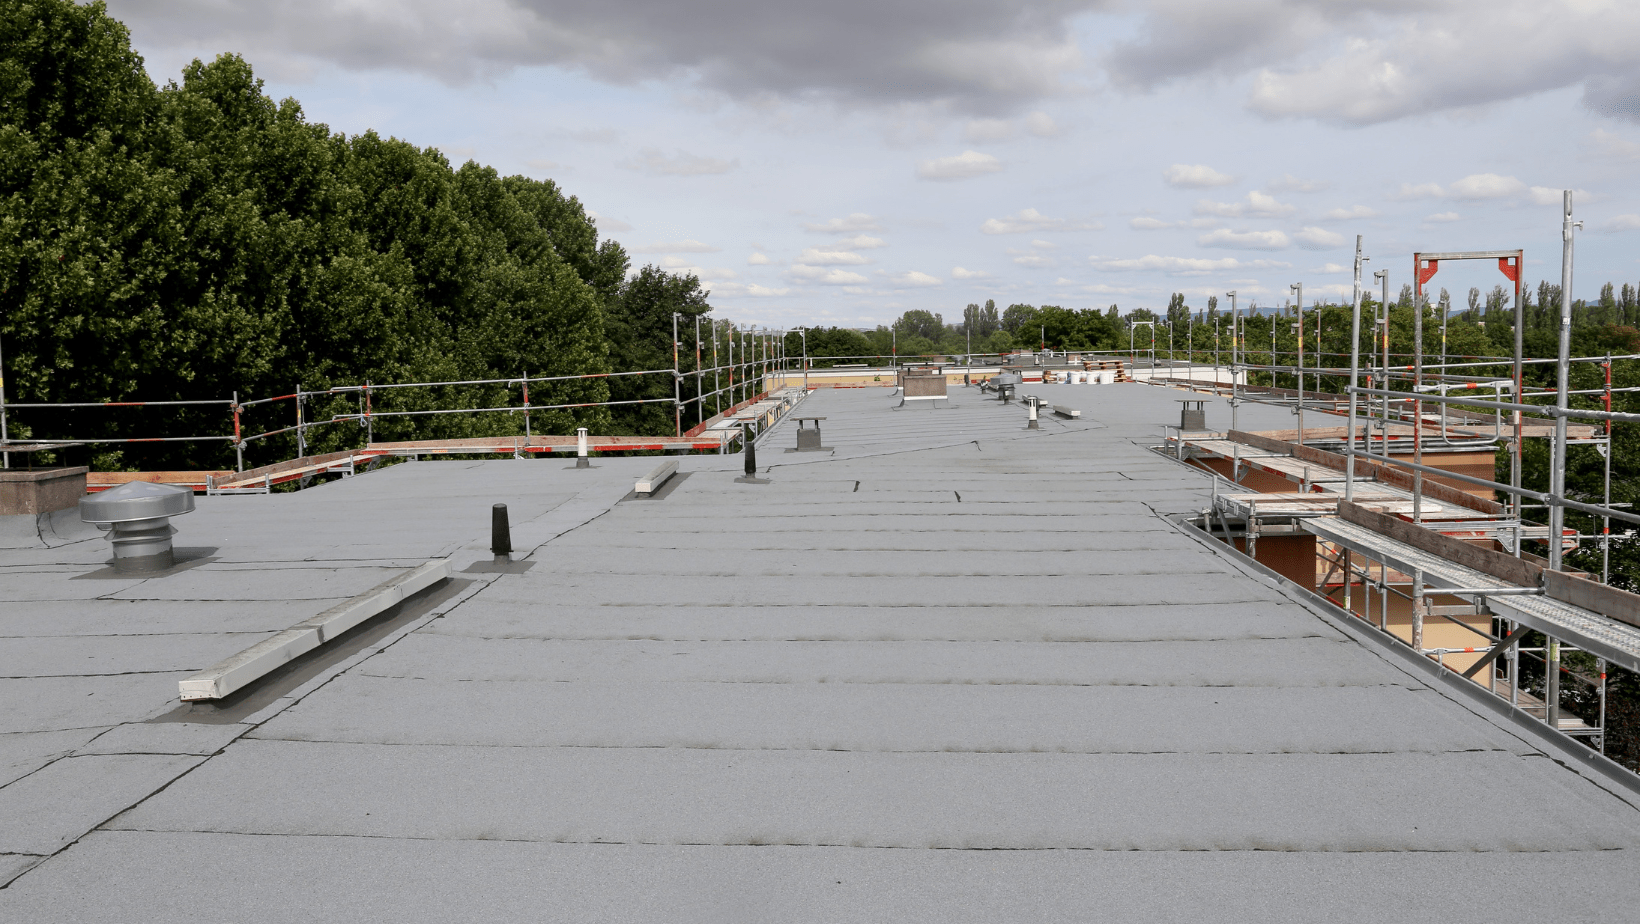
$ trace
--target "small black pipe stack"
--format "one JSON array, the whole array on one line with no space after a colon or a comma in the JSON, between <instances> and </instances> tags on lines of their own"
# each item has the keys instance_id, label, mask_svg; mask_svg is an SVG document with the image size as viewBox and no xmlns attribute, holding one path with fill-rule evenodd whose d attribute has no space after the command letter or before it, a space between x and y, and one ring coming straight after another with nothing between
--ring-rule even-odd
<instances>
[{"instance_id":1,"label":"small black pipe stack","mask_svg":"<svg viewBox=\"0 0 1640 924\"><path fill-rule=\"evenodd\" d=\"M510 537L510 528L507 508L506 504L495 504L492 508L492 553L498 558L510 556L513 549Z\"/></svg>"},{"instance_id":2,"label":"small black pipe stack","mask_svg":"<svg viewBox=\"0 0 1640 924\"><path fill-rule=\"evenodd\" d=\"M746 478L752 478L756 476L757 468L755 453L755 443L751 431L750 424L743 423L743 439L745 467L744 471Z\"/></svg>"}]
</instances>

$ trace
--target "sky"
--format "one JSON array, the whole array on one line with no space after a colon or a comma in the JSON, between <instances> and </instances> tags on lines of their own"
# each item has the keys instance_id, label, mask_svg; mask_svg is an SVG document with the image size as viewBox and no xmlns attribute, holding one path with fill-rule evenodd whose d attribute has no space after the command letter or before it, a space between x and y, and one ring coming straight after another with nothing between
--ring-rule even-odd
<instances>
[{"instance_id":1,"label":"sky","mask_svg":"<svg viewBox=\"0 0 1640 924\"><path fill-rule=\"evenodd\" d=\"M173 80L188 61L234 51L249 60L273 97L299 99L308 118L350 135L372 130L499 170L558 182L641 264L699 275L718 316L758 326L876 326L916 308L959 321L968 302L1157 310L1177 291L1196 309L1234 289L1241 304L1281 305L1301 283L1306 299L1349 300L1357 235L1371 271L1387 269L1392 293L1411 280L1413 252L1524 249L1528 282L1561 280L1561 190L1574 190L1577 298L1597 298L1602 283L1640 283L1640 4L1629 0L1038 0L623 0L108 0L157 81ZM1449 289L1455 306L1505 280L1493 262L1444 263L1429 287Z\"/></svg>"}]
</instances>

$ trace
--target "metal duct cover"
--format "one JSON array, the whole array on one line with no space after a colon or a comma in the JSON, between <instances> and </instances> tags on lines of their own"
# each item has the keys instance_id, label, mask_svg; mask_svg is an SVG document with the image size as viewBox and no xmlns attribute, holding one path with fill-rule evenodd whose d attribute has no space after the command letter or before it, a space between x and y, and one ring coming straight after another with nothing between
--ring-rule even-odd
<instances>
[{"instance_id":1,"label":"metal duct cover","mask_svg":"<svg viewBox=\"0 0 1640 924\"><path fill-rule=\"evenodd\" d=\"M115 488L81 499L79 506L82 521L95 524L119 523L181 515L193 511L195 507L193 492L187 488L141 481L133 481Z\"/></svg>"}]
</instances>

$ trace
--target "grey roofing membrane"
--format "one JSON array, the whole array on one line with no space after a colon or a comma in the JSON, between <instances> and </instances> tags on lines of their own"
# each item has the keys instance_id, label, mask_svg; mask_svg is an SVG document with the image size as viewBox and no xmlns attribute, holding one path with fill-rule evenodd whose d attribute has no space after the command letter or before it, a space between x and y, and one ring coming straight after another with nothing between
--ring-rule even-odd
<instances>
[{"instance_id":1,"label":"grey roofing membrane","mask_svg":"<svg viewBox=\"0 0 1640 924\"><path fill-rule=\"evenodd\" d=\"M956 387L949 407L895 407L886 389L819 390L796 413L823 417L828 454L787 454L796 426L782 422L758 446L766 485L736 484L740 457L685 456L681 479L648 501L627 496L653 459L602 458L583 471L559 459L408 462L288 495L199 497L197 512L175 519L181 566L158 578L109 574L107 542L68 516L0 522L0 921L1081 921L1424 921L1476 906L1493 922L1625 913L1640 903L1640 819L1629 792L1565 761L1353 636L1266 577L1180 531L1166 517L1208 505L1208 479L1146 449L1177 416L1176 392L1144 385L1024 387L1084 415L1025 431L1025 411ZM237 712L179 711L176 681L423 561L450 555L458 574L381 634ZM484 573L491 503L508 503L521 573ZM1288 427L1287 410L1243 407L1242 429ZM1208 399L1209 425L1229 426L1225 403Z\"/></svg>"}]
</instances>

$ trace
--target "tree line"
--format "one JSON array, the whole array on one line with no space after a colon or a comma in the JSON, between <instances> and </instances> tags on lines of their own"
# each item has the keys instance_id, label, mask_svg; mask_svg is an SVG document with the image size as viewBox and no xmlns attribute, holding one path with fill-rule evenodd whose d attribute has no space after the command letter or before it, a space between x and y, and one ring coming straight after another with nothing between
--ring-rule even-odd
<instances>
[{"instance_id":1,"label":"tree line","mask_svg":"<svg viewBox=\"0 0 1640 924\"><path fill-rule=\"evenodd\" d=\"M712 310L697 279L646 267L632 274L626 249L601 235L581 202L549 180L504 175L473 162L453 166L438 150L370 132L349 136L307 120L297 100L268 98L248 62L232 53L192 63L162 87L150 79L123 26L98 3L80 6L66 0L0 0L0 330L8 402L248 400L361 383L441 382L591 374L629 368L670 368L672 313L694 316ZM500 384L373 392L376 438L483 436L523 432L520 414L389 416L392 412L517 404L519 387ZM11 413L11 436L89 439L139 435L222 434L229 412L217 404ZM36 459L113 468L226 468L233 456L230 440L65 450ZM672 415L634 406L536 411L534 432L664 432L671 431ZM540 383L530 391L532 405L569 405L672 393L668 375L661 384L623 379ZM246 409L244 424L252 432L295 422L289 401ZM309 421L357 411L361 397L347 393L311 399L303 409ZM359 445L358 426L349 424L310 430L311 452ZM293 434L253 450L267 461L295 454Z\"/></svg>"}]
</instances>

